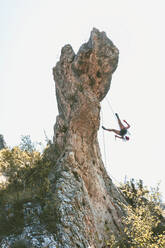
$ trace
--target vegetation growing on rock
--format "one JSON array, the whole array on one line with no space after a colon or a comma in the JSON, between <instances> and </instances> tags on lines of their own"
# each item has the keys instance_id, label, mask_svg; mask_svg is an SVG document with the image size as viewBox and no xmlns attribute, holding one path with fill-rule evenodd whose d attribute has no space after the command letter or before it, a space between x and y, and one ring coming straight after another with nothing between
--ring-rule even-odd
<instances>
[{"instance_id":1,"label":"vegetation growing on rock","mask_svg":"<svg viewBox=\"0 0 165 248\"><path fill-rule=\"evenodd\" d=\"M165 220L163 216L164 212L160 205L161 202L159 190L152 189L152 191L149 191L148 188L143 186L142 180L135 182L133 179L122 185L121 185L120 189L124 195L129 205L122 204L122 208L123 206L128 214L122 218L125 227L124 231L125 235L122 236L120 240L116 240L115 236L113 234L110 239L107 243L107 247L114 248L120 247L123 248L165 248Z\"/></svg>"},{"instance_id":2,"label":"vegetation growing on rock","mask_svg":"<svg viewBox=\"0 0 165 248\"><path fill-rule=\"evenodd\" d=\"M7 179L5 183L1 183L0 194L1 199L0 208L1 209L0 220L1 224L0 229L0 238L14 233L16 234L21 233L24 226L24 221L23 204L30 201L31 202L40 201L43 208L39 217L41 221L46 227L48 231L54 232L56 218L54 202L47 196L50 189L49 177L48 176L54 165L48 153L49 150L52 145L50 142L48 150L48 145L45 149L42 154L34 149L31 151L23 150L19 147L15 147L11 149L7 148L0 150L0 170ZM161 248L165 247L165 221L163 215L163 211L160 206L160 196L158 190L149 191L143 184L141 180L137 182L133 180L121 185L120 189L126 200L128 205L121 204L126 211L128 215L122 218L125 227L124 232L118 240L113 233L110 238L106 243L106 247L116 248L118 247L125 248L129 247L134 248L140 247L144 248Z\"/></svg>"},{"instance_id":3,"label":"vegetation growing on rock","mask_svg":"<svg viewBox=\"0 0 165 248\"><path fill-rule=\"evenodd\" d=\"M52 150L53 145L50 142L45 149L42 154L34 149L36 148L31 149L31 147L27 150L22 149L22 147L5 148L0 151L0 172L6 180L0 183L0 224L1 222L0 231L0 238L6 235L9 235L15 233L21 233L24 226L23 205L27 202L40 202L41 206L46 206L46 208L50 208L49 203L47 196L50 189L49 174L54 164L51 160L48 150ZM43 211L41 216L40 216L43 221L44 219L44 213L47 211ZM47 227L49 223L47 218Z\"/></svg>"}]
</instances>

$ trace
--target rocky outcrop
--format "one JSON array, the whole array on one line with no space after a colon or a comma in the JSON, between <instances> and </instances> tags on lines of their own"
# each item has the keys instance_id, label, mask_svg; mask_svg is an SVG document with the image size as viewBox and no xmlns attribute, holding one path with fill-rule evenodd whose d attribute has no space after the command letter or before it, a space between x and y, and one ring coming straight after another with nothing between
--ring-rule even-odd
<instances>
[{"instance_id":1,"label":"rocky outcrop","mask_svg":"<svg viewBox=\"0 0 165 248\"><path fill-rule=\"evenodd\" d=\"M19 209L19 213L15 211L18 211L18 207L17 205L17 209L13 209L13 207L11 204L7 204L5 208L6 213L5 217L6 219L6 223L8 222L9 218L15 218L15 222L13 221L12 225L8 223L8 230L13 228L13 234L10 235L5 238L4 237L0 243L0 247L3 248L30 248L34 247L36 248L45 247L54 248L58 247L56 242L54 239L54 235L50 232L46 230L45 225L42 225L41 221L40 220L40 215L42 214L43 210L40 204L41 203L27 202L26 203L22 205ZM4 230L6 228L7 224L3 226ZM22 233L20 230L18 229L22 229ZM2 211L0 215L1 217L2 213ZM2 230L0 234L2 235ZM8 216L11 215L13 216Z\"/></svg>"},{"instance_id":2,"label":"rocky outcrop","mask_svg":"<svg viewBox=\"0 0 165 248\"><path fill-rule=\"evenodd\" d=\"M102 161L97 138L97 134L100 124L100 103L106 95L110 87L112 74L117 67L119 51L107 37L104 32L100 32L93 28L89 41L81 46L77 54L75 54L71 46L67 45L62 48L60 60L53 70L53 73L56 85L56 91L59 113L55 126L54 133L54 142L57 153L57 161L54 173L54 195L56 199L56 204L55 208L57 216L56 229L56 237L58 241L58 247L103 247L104 241L108 239L110 233L114 233L119 236L122 231L121 217L123 213L119 205L124 200L108 176Z\"/></svg>"},{"instance_id":3,"label":"rocky outcrop","mask_svg":"<svg viewBox=\"0 0 165 248\"><path fill-rule=\"evenodd\" d=\"M94 28L91 33L89 41L81 46L77 54L75 54L71 46L67 45L62 48L60 60L53 69L53 73L55 81L57 102L59 112L54 129L54 143L47 155L53 160L54 165L51 170L48 177L49 189L42 203L37 202L33 203L29 202L23 204L23 216L22 231L17 234L10 235L1 241L1 247L10 247L14 244L18 246L22 241L22 247L76 248L98 248L105 247L105 243L109 238L112 233L119 237L123 232L123 227L121 221L121 217L125 214L122 209L120 203L125 201L122 195L115 186L107 174L101 156L97 138L97 134L100 124L100 103L106 95L110 87L112 74L117 67L119 51L105 33Z\"/></svg>"}]
</instances>

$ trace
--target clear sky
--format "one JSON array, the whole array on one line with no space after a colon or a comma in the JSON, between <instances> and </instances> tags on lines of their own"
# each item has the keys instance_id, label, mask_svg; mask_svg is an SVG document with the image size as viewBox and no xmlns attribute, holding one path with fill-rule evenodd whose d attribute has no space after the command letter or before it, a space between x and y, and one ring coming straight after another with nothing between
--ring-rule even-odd
<instances>
[{"instance_id":1,"label":"clear sky","mask_svg":"<svg viewBox=\"0 0 165 248\"><path fill-rule=\"evenodd\" d=\"M90 32L94 26L101 31L105 31L109 37L119 49L120 55L118 67L113 76L110 92L102 103L103 126L118 128L116 120L110 108L106 99L111 103L115 112L118 112L122 119L126 119L131 125L131 138L130 142L115 141L113 133L104 132L104 140L102 130L98 133L104 160L109 174L118 181L123 181L125 176L129 178L143 179L145 184L154 186L161 181L160 188L165 197L165 152L164 148L165 136L164 128L165 124L165 99L164 95L165 89L164 85L165 79L164 67L165 49L165 31L164 27L165 19L165 0L159 0L86 0L82 1L76 0L0 0L0 127L0 131L9 146L17 145L20 141L20 136L30 134L33 141L44 141L44 129L50 139L53 135L53 127L58 113L56 104L54 83L52 75L52 70L59 58L61 47L70 42L76 53L80 46L89 39Z\"/></svg>"}]
</instances>

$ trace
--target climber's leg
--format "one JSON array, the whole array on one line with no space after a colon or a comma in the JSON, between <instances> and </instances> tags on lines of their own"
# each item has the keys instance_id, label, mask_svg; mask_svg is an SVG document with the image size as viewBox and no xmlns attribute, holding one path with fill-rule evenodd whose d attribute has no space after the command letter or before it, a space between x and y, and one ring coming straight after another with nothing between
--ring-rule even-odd
<instances>
[{"instance_id":1,"label":"climber's leg","mask_svg":"<svg viewBox=\"0 0 165 248\"><path fill-rule=\"evenodd\" d=\"M105 129L108 131L116 133L118 135L120 135L120 131L115 129Z\"/></svg>"},{"instance_id":2,"label":"climber's leg","mask_svg":"<svg viewBox=\"0 0 165 248\"><path fill-rule=\"evenodd\" d=\"M118 120L119 125L120 129L124 129L125 127L122 123L117 113L115 114Z\"/></svg>"}]
</instances>

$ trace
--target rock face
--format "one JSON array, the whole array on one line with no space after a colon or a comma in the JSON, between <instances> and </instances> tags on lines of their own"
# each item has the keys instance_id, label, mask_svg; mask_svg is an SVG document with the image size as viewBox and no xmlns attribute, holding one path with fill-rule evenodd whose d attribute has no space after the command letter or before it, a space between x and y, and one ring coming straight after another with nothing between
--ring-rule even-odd
<instances>
[{"instance_id":1,"label":"rock face","mask_svg":"<svg viewBox=\"0 0 165 248\"><path fill-rule=\"evenodd\" d=\"M53 189L56 200L56 204L55 209L57 218L56 221L56 239L58 243L58 247L80 247L84 248L89 247L103 247L104 241L108 239L111 232L119 236L122 231L121 217L123 213L118 203L124 200L108 176L102 161L97 138L97 133L100 123L100 102L106 95L110 87L111 77L117 66L118 60L118 50L108 38L104 32L100 32L93 28L89 41L81 46L77 54L75 54L71 46L67 45L62 48L60 60L53 70L54 79L56 84L56 91L59 113L55 126L54 133L54 142L57 153L56 157L57 161L54 173L54 184Z\"/></svg>"},{"instance_id":2,"label":"rock face","mask_svg":"<svg viewBox=\"0 0 165 248\"><path fill-rule=\"evenodd\" d=\"M18 229L14 233L2 238L0 245L2 248L17 247L34 247L38 248L42 247L53 248L101 248L106 247L105 243L110 237L112 233L119 237L123 232L123 227L121 222L121 218L124 214L120 204L121 202L125 202L124 198L109 178L103 164L97 138L97 134L100 124L100 102L106 95L110 87L112 74L117 67L119 51L108 38L104 32L100 32L94 28L91 33L89 41L81 46L77 54L75 54L71 46L67 45L62 48L60 60L53 69L59 113L54 129L54 144L50 148L48 155L53 164L48 177L49 190L40 202L35 199L35 203L32 199L25 203L21 203L21 211L15 212L18 216ZM7 206L4 211L8 212L14 216L13 206ZM7 222L8 215L6 213L5 217Z\"/></svg>"}]
</instances>

